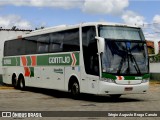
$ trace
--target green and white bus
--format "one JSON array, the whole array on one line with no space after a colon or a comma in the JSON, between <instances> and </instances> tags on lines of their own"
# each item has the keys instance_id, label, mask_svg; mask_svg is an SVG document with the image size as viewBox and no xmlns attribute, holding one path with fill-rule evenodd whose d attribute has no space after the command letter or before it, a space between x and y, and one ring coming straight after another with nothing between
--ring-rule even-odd
<instances>
[{"instance_id":1,"label":"green and white bus","mask_svg":"<svg viewBox=\"0 0 160 120\"><path fill-rule=\"evenodd\" d=\"M146 93L149 87L149 65L147 49L145 39L142 30L138 27L119 24L115 24L103 22L95 22L91 23L84 23L76 25L63 25L51 28L48 28L31 32L31 33L8 40L5 42L4 47L3 70L4 70L3 79L4 83L11 84L15 87L23 90L26 86L68 91L74 96L76 96L80 93L86 93L100 95L109 95L113 97L119 97L124 94L141 93Z\"/></svg>"}]
</instances>

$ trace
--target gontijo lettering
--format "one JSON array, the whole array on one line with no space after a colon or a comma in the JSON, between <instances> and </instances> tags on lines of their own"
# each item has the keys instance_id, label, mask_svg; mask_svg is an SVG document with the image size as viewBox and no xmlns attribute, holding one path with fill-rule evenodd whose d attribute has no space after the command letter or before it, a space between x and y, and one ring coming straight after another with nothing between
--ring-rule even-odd
<instances>
[{"instance_id":1,"label":"gontijo lettering","mask_svg":"<svg viewBox=\"0 0 160 120\"><path fill-rule=\"evenodd\" d=\"M52 63L70 63L70 57L68 56L64 56L66 57L49 57L49 61L50 65Z\"/></svg>"}]
</instances>

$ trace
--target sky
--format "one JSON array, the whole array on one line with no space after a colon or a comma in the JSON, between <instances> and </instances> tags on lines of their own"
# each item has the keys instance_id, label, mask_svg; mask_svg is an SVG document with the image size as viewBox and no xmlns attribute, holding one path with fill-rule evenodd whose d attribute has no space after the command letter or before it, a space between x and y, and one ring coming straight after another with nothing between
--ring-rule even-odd
<instances>
[{"instance_id":1,"label":"sky","mask_svg":"<svg viewBox=\"0 0 160 120\"><path fill-rule=\"evenodd\" d=\"M145 36L147 40L160 40L160 0L0 0L0 27L4 28L9 29L15 26L20 29L33 29L43 27L50 27L54 26L67 24L68 25L72 24L76 24L84 22L97 22L101 21L106 22L110 22L123 23L129 25L134 25L142 27Z\"/></svg>"}]
</instances>

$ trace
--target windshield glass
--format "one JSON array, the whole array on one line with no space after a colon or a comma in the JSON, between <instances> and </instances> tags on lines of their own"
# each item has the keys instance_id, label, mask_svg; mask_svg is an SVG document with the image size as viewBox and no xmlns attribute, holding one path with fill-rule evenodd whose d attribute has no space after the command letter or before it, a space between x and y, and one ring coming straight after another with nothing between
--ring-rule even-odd
<instances>
[{"instance_id":1,"label":"windshield glass","mask_svg":"<svg viewBox=\"0 0 160 120\"><path fill-rule=\"evenodd\" d=\"M105 39L105 50L103 54L102 55L102 66L103 72L119 74L120 75L137 74L142 75L140 74L148 73L148 60L146 47L146 43L144 42L139 42L121 41L109 40Z\"/></svg>"},{"instance_id":2,"label":"windshield glass","mask_svg":"<svg viewBox=\"0 0 160 120\"><path fill-rule=\"evenodd\" d=\"M102 71L107 73L111 73L119 75L126 75L133 74L140 75L146 73L148 73L149 69L148 60L147 49L144 36L141 29L139 28L128 27L122 26L101 26L103 25L99 26L99 36L105 38L105 48L104 52L101 57L102 57Z\"/></svg>"},{"instance_id":3,"label":"windshield glass","mask_svg":"<svg viewBox=\"0 0 160 120\"><path fill-rule=\"evenodd\" d=\"M143 35L141 29L137 28L125 27L117 26L119 27L111 26L99 26L99 31L100 37L102 37L108 39L121 39L125 40L123 39L132 40L145 40Z\"/></svg>"}]
</instances>

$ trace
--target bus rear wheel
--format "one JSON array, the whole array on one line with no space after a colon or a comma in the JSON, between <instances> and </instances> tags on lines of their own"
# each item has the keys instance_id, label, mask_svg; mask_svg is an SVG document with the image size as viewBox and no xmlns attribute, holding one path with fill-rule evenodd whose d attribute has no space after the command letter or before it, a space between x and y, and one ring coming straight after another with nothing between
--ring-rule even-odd
<instances>
[{"instance_id":1,"label":"bus rear wheel","mask_svg":"<svg viewBox=\"0 0 160 120\"><path fill-rule=\"evenodd\" d=\"M26 89L25 88L25 81L23 75L19 75L17 87L22 90Z\"/></svg>"},{"instance_id":2,"label":"bus rear wheel","mask_svg":"<svg viewBox=\"0 0 160 120\"><path fill-rule=\"evenodd\" d=\"M12 77L12 85L15 89L17 86L17 79L16 74L13 74Z\"/></svg>"}]
</instances>

